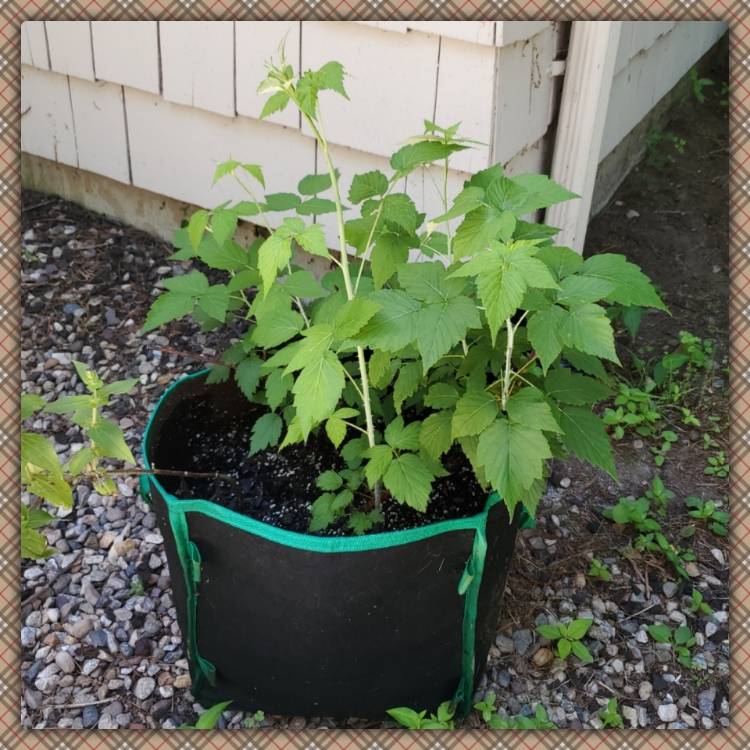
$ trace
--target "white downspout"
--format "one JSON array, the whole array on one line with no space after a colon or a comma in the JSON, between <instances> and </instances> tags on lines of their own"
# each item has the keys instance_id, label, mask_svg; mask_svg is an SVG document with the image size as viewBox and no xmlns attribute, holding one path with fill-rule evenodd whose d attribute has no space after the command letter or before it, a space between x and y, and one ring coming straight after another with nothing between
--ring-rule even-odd
<instances>
[{"instance_id":1,"label":"white downspout","mask_svg":"<svg viewBox=\"0 0 750 750\"><path fill-rule=\"evenodd\" d=\"M551 178L582 197L553 206L546 211L545 223L562 229L555 239L557 243L582 252L587 228L614 70L622 22L614 21L573 21L551 169Z\"/></svg>"}]
</instances>

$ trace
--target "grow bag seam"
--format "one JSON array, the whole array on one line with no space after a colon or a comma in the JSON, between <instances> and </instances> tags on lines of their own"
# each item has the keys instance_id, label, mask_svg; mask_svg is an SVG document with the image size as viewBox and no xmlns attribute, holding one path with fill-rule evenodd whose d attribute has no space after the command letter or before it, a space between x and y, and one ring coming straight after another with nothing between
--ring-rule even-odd
<instances>
[{"instance_id":1,"label":"grow bag seam","mask_svg":"<svg viewBox=\"0 0 750 750\"><path fill-rule=\"evenodd\" d=\"M203 678L213 686L216 682L216 668L211 662L200 655L197 642L197 587L200 580L200 553L196 544L190 539L185 513L173 507L168 507L168 517L175 541L178 555L182 569L186 589L187 607L187 638L188 648L193 658L188 662L191 666L191 677L195 694L199 693Z\"/></svg>"},{"instance_id":2,"label":"grow bag seam","mask_svg":"<svg viewBox=\"0 0 750 750\"><path fill-rule=\"evenodd\" d=\"M485 516L482 523L476 528L472 552L458 587L459 594L464 596L464 613L462 629L462 675L453 700L460 716L467 716L471 708L475 668L476 627L478 604L487 548L486 537L486 524L487 516Z\"/></svg>"}]
</instances>

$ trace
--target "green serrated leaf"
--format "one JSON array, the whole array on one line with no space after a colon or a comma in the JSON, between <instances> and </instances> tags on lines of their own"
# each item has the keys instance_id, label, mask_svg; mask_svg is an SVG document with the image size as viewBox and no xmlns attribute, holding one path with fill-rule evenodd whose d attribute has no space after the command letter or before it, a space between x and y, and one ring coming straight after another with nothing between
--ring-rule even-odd
<instances>
[{"instance_id":1,"label":"green serrated leaf","mask_svg":"<svg viewBox=\"0 0 750 750\"><path fill-rule=\"evenodd\" d=\"M358 175L354 175L348 195L349 201L353 204L357 204L366 199L384 195L388 189L388 178L378 169Z\"/></svg>"},{"instance_id":2,"label":"green serrated leaf","mask_svg":"<svg viewBox=\"0 0 750 750\"><path fill-rule=\"evenodd\" d=\"M562 440L565 447L577 456L593 465L603 469L616 480L616 471L610 441L608 437L602 420L587 408L571 406L560 410L559 424L563 431Z\"/></svg>"},{"instance_id":3,"label":"green serrated leaf","mask_svg":"<svg viewBox=\"0 0 750 750\"><path fill-rule=\"evenodd\" d=\"M329 351L325 351L322 356L304 367L297 378L292 390L295 396L294 402L301 432L305 440L313 427L328 418L335 409L345 385L344 369L339 360Z\"/></svg>"},{"instance_id":4,"label":"green serrated leaf","mask_svg":"<svg viewBox=\"0 0 750 750\"><path fill-rule=\"evenodd\" d=\"M235 380L238 386L247 399L251 400L254 395L260 381L261 373L262 360L254 356L251 356L242 361L235 370Z\"/></svg>"},{"instance_id":5,"label":"green serrated leaf","mask_svg":"<svg viewBox=\"0 0 750 750\"><path fill-rule=\"evenodd\" d=\"M422 371L421 365L416 362L410 362L403 365L399 370L397 378L394 385L393 395L394 405L397 413L400 414L403 402L417 391L421 381Z\"/></svg>"},{"instance_id":6,"label":"green serrated leaf","mask_svg":"<svg viewBox=\"0 0 750 750\"><path fill-rule=\"evenodd\" d=\"M566 313L562 308L554 305L547 308L533 313L528 320L527 331L529 341L539 358L545 373L563 351L559 333L566 318Z\"/></svg>"},{"instance_id":7,"label":"green serrated leaf","mask_svg":"<svg viewBox=\"0 0 750 750\"><path fill-rule=\"evenodd\" d=\"M422 358L423 372L427 372L442 356L446 354L465 337L468 331L481 325L478 309L470 298L461 295L438 302L425 305L416 313L415 330L417 347Z\"/></svg>"},{"instance_id":8,"label":"green serrated leaf","mask_svg":"<svg viewBox=\"0 0 750 750\"><path fill-rule=\"evenodd\" d=\"M506 503L514 503L531 487L535 480L542 476L544 462L552 456L549 445L542 431L533 425L513 423L503 418L499 418L480 435L477 450L477 460L485 469L485 473L493 488L498 491Z\"/></svg>"},{"instance_id":9,"label":"green serrated leaf","mask_svg":"<svg viewBox=\"0 0 750 750\"><path fill-rule=\"evenodd\" d=\"M275 347L296 336L304 328L304 321L300 314L291 310L281 310L274 315L265 317L258 322L252 334L252 340L262 347L267 348Z\"/></svg>"},{"instance_id":10,"label":"green serrated leaf","mask_svg":"<svg viewBox=\"0 0 750 750\"><path fill-rule=\"evenodd\" d=\"M316 174L308 175L301 180L298 184L298 192L303 195L316 195L330 188L332 184L330 175L327 173L322 174Z\"/></svg>"},{"instance_id":11,"label":"green serrated leaf","mask_svg":"<svg viewBox=\"0 0 750 750\"><path fill-rule=\"evenodd\" d=\"M380 305L371 299L355 297L338 310L333 319L333 326L336 339L342 341L356 336L367 324L380 309Z\"/></svg>"},{"instance_id":12,"label":"green serrated leaf","mask_svg":"<svg viewBox=\"0 0 750 750\"><path fill-rule=\"evenodd\" d=\"M96 449L103 455L110 458L119 459L129 463L135 464L135 459L125 441L122 431L118 425L111 421L100 417L94 426L88 429L87 434L92 441Z\"/></svg>"},{"instance_id":13,"label":"green serrated leaf","mask_svg":"<svg viewBox=\"0 0 750 750\"><path fill-rule=\"evenodd\" d=\"M406 425L402 416L398 416L387 425L385 432L385 440L391 447L397 450L411 450L415 451L419 449L419 435L421 427L421 422L412 422Z\"/></svg>"},{"instance_id":14,"label":"green serrated leaf","mask_svg":"<svg viewBox=\"0 0 750 750\"><path fill-rule=\"evenodd\" d=\"M605 310L601 306L594 304L586 304L570 308L559 330L559 337L564 346L598 357L604 358L619 364L619 360L615 350L613 329Z\"/></svg>"},{"instance_id":15,"label":"green serrated leaf","mask_svg":"<svg viewBox=\"0 0 750 750\"><path fill-rule=\"evenodd\" d=\"M421 512L426 510L434 478L422 459L414 453L404 453L392 460L383 477L383 483L395 499L400 503L405 504Z\"/></svg>"},{"instance_id":16,"label":"green serrated leaf","mask_svg":"<svg viewBox=\"0 0 750 750\"><path fill-rule=\"evenodd\" d=\"M497 416L499 410L497 401L494 395L488 391L481 388L468 391L457 401L452 418L452 437L457 438L474 435L478 435L491 425Z\"/></svg>"},{"instance_id":17,"label":"green serrated leaf","mask_svg":"<svg viewBox=\"0 0 750 750\"><path fill-rule=\"evenodd\" d=\"M24 420L47 405L47 402L40 396L36 394L22 394L21 399L21 419Z\"/></svg>"},{"instance_id":18,"label":"green serrated leaf","mask_svg":"<svg viewBox=\"0 0 750 750\"><path fill-rule=\"evenodd\" d=\"M449 450L453 442L453 438L451 432L451 412L444 410L429 415L422 423L420 431L419 440L421 449L429 456L434 459L439 459L441 455Z\"/></svg>"},{"instance_id":19,"label":"green serrated leaf","mask_svg":"<svg viewBox=\"0 0 750 750\"><path fill-rule=\"evenodd\" d=\"M562 403L574 405L592 404L607 398L610 394L610 390L607 385L596 379L576 373L565 367L559 367L550 371L545 379L544 387L548 396Z\"/></svg>"},{"instance_id":20,"label":"green serrated leaf","mask_svg":"<svg viewBox=\"0 0 750 750\"><path fill-rule=\"evenodd\" d=\"M272 413L268 413L260 417L253 425L249 453L253 455L267 448L278 444L281 434L283 423L280 417L276 414Z\"/></svg>"},{"instance_id":21,"label":"green serrated leaf","mask_svg":"<svg viewBox=\"0 0 750 750\"><path fill-rule=\"evenodd\" d=\"M365 466L365 476L369 486L372 488L381 479L388 468L393 458L393 450L389 445L379 444L368 449L367 454L368 462Z\"/></svg>"},{"instance_id":22,"label":"green serrated leaf","mask_svg":"<svg viewBox=\"0 0 750 750\"><path fill-rule=\"evenodd\" d=\"M421 308L421 304L401 290L381 290L370 294L369 298L379 304L381 308L372 318L356 337L357 342L372 348L392 352L400 350L413 341L416 335L416 326L417 314Z\"/></svg>"}]
</instances>

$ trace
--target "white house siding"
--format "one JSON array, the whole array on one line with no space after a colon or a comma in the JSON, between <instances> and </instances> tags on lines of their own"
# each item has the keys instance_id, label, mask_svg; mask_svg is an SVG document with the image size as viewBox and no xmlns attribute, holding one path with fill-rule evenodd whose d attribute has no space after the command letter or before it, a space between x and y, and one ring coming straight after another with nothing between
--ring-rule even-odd
<instances>
[{"instance_id":1,"label":"white house siding","mask_svg":"<svg viewBox=\"0 0 750 750\"><path fill-rule=\"evenodd\" d=\"M484 144L455 156L449 179L451 193L459 190L468 173L500 160L511 173L547 170L555 103L553 69L560 36L558 26L548 21L354 22L241 21L204 22L28 21L22 25L22 150L182 201L209 207L241 196L233 182L211 186L215 165L229 157L264 165L269 191L292 190L303 175L322 169L314 140L291 106L263 122L258 119L265 99L256 92L266 62L284 39L287 58L295 67L316 67L333 58L341 61L348 72L349 103L332 93L323 93L324 124L346 193L353 173L371 169L388 170L388 156L408 137L421 131L425 117L446 125L461 121L464 134ZM722 24L681 22L626 22L623 29L601 157L610 151L722 33ZM433 215L442 208L436 187L436 168L410 175L407 187L420 209ZM329 216L319 218L334 245L335 227Z\"/></svg>"},{"instance_id":2,"label":"white house siding","mask_svg":"<svg viewBox=\"0 0 750 750\"><path fill-rule=\"evenodd\" d=\"M615 147L648 113L658 102L726 31L725 22L631 22L623 25L600 155L600 160L607 156Z\"/></svg>"}]
</instances>

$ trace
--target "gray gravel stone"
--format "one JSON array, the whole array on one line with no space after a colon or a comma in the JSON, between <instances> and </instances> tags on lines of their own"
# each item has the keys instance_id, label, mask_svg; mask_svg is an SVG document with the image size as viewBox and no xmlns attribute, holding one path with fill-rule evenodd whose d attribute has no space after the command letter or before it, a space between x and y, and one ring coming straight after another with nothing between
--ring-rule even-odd
<instances>
[{"instance_id":1,"label":"gray gravel stone","mask_svg":"<svg viewBox=\"0 0 750 750\"><path fill-rule=\"evenodd\" d=\"M525 655L533 642L533 637L531 633L528 629L521 629L513 632L512 638L515 646L516 653L521 656Z\"/></svg>"},{"instance_id":2,"label":"gray gravel stone","mask_svg":"<svg viewBox=\"0 0 750 750\"><path fill-rule=\"evenodd\" d=\"M661 721L668 723L676 721L678 717L678 707L674 704L662 704L657 708L658 715Z\"/></svg>"},{"instance_id":3,"label":"gray gravel stone","mask_svg":"<svg viewBox=\"0 0 750 750\"><path fill-rule=\"evenodd\" d=\"M156 686L156 683L154 679L150 677L142 677L135 683L134 694L140 700L145 700L152 694Z\"/></svg>"}]
</instances>

